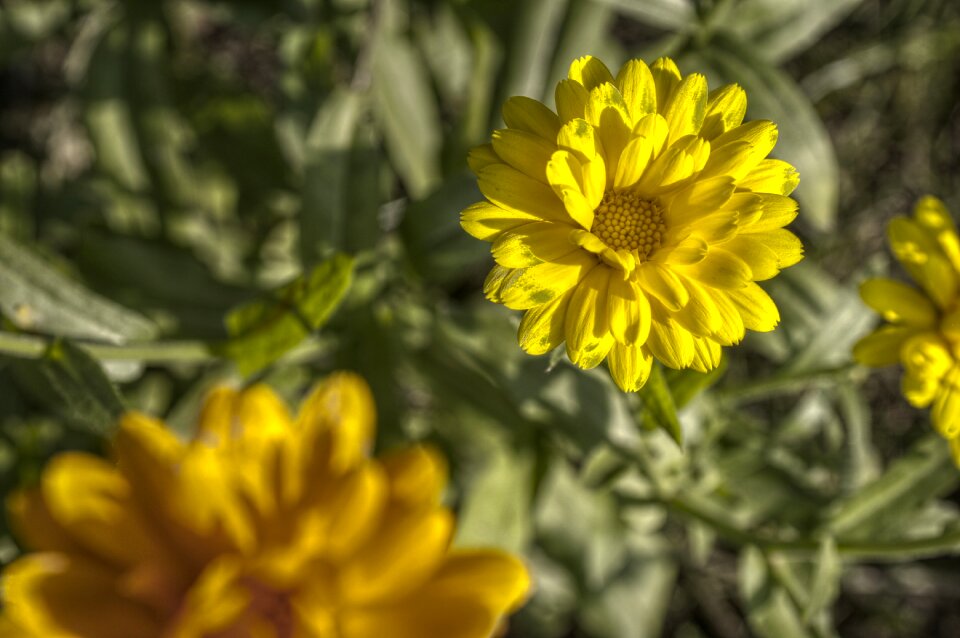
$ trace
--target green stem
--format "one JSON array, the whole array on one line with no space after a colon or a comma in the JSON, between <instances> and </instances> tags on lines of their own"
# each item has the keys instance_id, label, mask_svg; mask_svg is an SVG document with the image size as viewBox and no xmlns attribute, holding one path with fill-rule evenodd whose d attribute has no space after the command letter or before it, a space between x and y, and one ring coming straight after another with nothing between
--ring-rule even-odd
<instances>
[{"instance_id":1,"label":"green stem","mask_svg":"<svg viewBox=\"0 0 960 638\"><path fill-rule=\"evenodd\" d=\"M812 385L826 384L848 379L861 368L856 364L850 363L839 366L791 373L778 374L768 378L755 380L730 388L717 390L715 394L719 400L736 403L748 401L766 397L772 394L792 392L804 387Z\"/></svg>"},{"instance_id":2,"label":"green stem","mask_svg":"<svg viewBox=\"0 0 960 638\"><path fill-rule=\"evenodd\" d=\"M152 342L134 342L123 344L112 344L77 342L77 345L85 349L94 358L104 361L141 361L147 363L203 363L222 359L209 344L201 341L154 341ZM0 331L0 354L21 358L38 359L43 357L53 342L51 338L33 335L19 334Z\"/></svg>"},{"instance_id":3,"label":"green stem","mask_svg":"<svg viewBox=\"0 0 960 638\"><path fill-rule=\"evenodd\" d=\"M781 552L816 552L820 546L819 541L810 539L780 540L765 534L742 529L687 500L680 498L674 498L661 501L669 510L686 518L697 520L707 525L719 535L728 541L738 545L754 545L766 551ZM837 541L838 552L845 557L875 559L908 559L960 551L960 531L955 530L939 536L890 542L878 541Z\"/></svg>"}]
</instances>

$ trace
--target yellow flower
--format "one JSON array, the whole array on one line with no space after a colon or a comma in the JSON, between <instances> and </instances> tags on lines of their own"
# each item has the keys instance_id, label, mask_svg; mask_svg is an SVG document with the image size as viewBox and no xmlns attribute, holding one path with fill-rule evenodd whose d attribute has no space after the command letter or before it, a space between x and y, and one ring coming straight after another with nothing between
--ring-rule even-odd
<instances>
[{"instance_id":1,"label":"yellow flower","mask_svg":"<svg viewBox=\"0 0 960 638\"><path fill-rule=\"evenodd\" d=\"M886 322L854 346L853 357L863 365L880 366L902 363L904 370L901 390L908 401L917 408L931 407L931 420L936 430L949 441L955 461L960 465L960 241L956 227L943 203L929 195L918 202L913 218L897 217L888 226L888 236L893 253L921 289L886 278L869 279L859 289L864 302L879 313Z\"/></svg>"},{"instance_id":2,"label":"yellow flower","mask_svg":"<svg viewBox=\"0 0 960 638\"><path fill-rule=\"evenodd\" d=\"M511 97L502 108L507 128L493 132L492 143L475 148L467 158L486 200L461 212L461 224L469 234L491 243L495 265L484 286L488 299L525 312L519 328L519 343L529 354L545 354L565 341L569 360L586 369L606 359L614 380L625 392L640 389L647 379L654 356L669 367L707 371L719 365L722 346L740 342L746 329L769 332L780 321L776 305L754 281L766 280L803 258L798 238L783 227L796 217L796 202L788 196L798 184L797 170L783 161L766 158L777 140L777 127L770 121L743 122L747 99L740 86L728 85L709 93L704 75L681 76L673 60L661 58L650 67L637 58L626 63L615 77L598 59L586 57L575 60L556 90L557 113L527 97Z\"/></svg>"},{"instance_id":3,"label":"yellow flower","mask_svg":"<svg viewBox=\"0 0 960 638\"><path fill-rule=\"evenodd\" d=\"M0 635L52 638L385 638L489 638L505 615L519 606L531 586L526 569L517 559L497 551L450 549L455 517L439 503L445 480L445 463L432 449L419 446L371 460L367 453L374 431L374 409L367 385L353 374L336 374L317 387L294 420L274 392L260 385L241 393L219 388L206 402L196 439L184 445L161 423L136 413L123 418L116 441L116 465L84 453L65 453L49 462L38 489L15 496L9 507L21 536L37 551L15 561L3 574L4 615L0 619Z\"/></svg>"}]
</instances>

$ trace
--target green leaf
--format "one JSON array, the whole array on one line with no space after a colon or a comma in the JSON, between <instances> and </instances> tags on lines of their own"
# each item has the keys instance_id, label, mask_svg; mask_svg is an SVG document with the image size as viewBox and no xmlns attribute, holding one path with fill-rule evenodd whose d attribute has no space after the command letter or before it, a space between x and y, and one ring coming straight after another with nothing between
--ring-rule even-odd
<instances>
[{"instance_id":1,"label":"green leaf","mask_svg":"<svg viewBox=\"0 0 960 638\"><path fill-rule=\"evenodd\" d=\"M726 81L739 83L747 91L750 118L765 118L774 121L780 130L779 141L773 155L791 163L798 169L801 182L796 194L801 204L800 220L807 220L816 230L827 231L835 227L839 180L836 155L825 127L809 99L791 77L782 71L768 64L741 43L729 36L718 35L706 49L694 55L692 68L713 69Z\"/></svg>"},{"instance_id":2,"label":"green leaf","mask_svg":"<svg viewBox=\"0 0 960 638\"><path fill-rule=\"evenodd\" d=\"M471 483L463 501L458 518L457 544L461 546L492 546L519 553L525 549L532 532L531 510L534 462L534 456L530 450L512 450L505 444L501 444L488 456L485 466Z\"/></svg>"},{"instance_id":3,"label":"green leaf","mask_svg":"<svg viewBox=\"0 0 960 638\"><path fill-rule=\"evenodd\" d=\"M731 9L727 14L723 26L732 30L745 42L751 42L751 48L773 62L781 62L806 49L861 4L863 0L742 0L730 5Z\"/></svg>"},{"instance_id":4,"label":"green leaf","mask_svg":"<svg viewBox=\"0 0 960 638\"><path fill-rule=\"evenodd\" d=\"M643 403L643 422L645 426L662 428L674 440L679 447L683 448L683 433L677 416L675 402L660 366L656 363L652 368L650 376L646 384L638 393Z\"/></svg>"},{"instance_id":5,"label":"green leaf","mask_svg":"<svg viewBox=\"0 0 960 638\"><path fill-rule=\"evenodd\" d=\"M79 347L65 340L57 340L52 344L43 358L36 360L17 360L12 366L21 386L43 404L49 406L63 418L74 425L97 435L104 436L112 433L124 408L122 400L96 360Z\"/></svg>"},{"instance_id":6,"label":"green leaf","mask_svg":"<svg viewBox=\"0 0 960 638\"><path fill-rule=\"evenodd\" d=\"M742 596L745 602L748 622L755 635L764 638L808 638L812 635L805 629L797 609L787 592L773 578L766 558L760 550L750 545L741 553L739 567L739 579Z\"/></svg>"},{"instance_id":7,"label":"green leaf","mask_svg":"<svg viewBox=\"0 0 960 638\"><path fill-rule=\"evenodd\" d=\"M301 256L305 264L315 263L331 249L344 249L346 241L344 223L349 218L347 185L351 167L349 161L354 134L363 111L364 100L358 92L343 89L334 93L319 110L310 128L305 149L300 244Z\"/></svg>"},{"instance_id":8,"label":"green leaf","mask_svg":"<svg viewBox=\"0 0 960 638\"><path fill-rule=\"evenodd\" d=\"M60 272L28 248L0 235L0 311L21 329L42 332L59 336L87 338L117 343L129 340L143 340L155 337L158 330L152 322L138 313L123 307L92 292Z\"/></svg>"},{"instance_id":9,"label":"green leaf","mask_svg":"<svg viewBox=\"0 0 960 638\"><path fill-rule=\"evenodd\" d=\"M816 616L830 607L838 595L843 566L837 548L835 540L828 536L821 540L816 562L808 603L803 611L803 620L804 624L810 624Z\"/></svg>"},{"instance_id":10,"label":"green leaf","mask_svg":"<svg viewBox=\"0 0 960 638\"><path fill-rule=\"evenodd\" d=\"M688 31L694 29L697 25L697 18L695 8L695 3L691 0L597 0L599 4L608 5L634 17L646 24L667 30Z\"/></svg>"},{"instance_id":11,"label":"green leaf","mask_svg":"<svg viewBox=\"0 0 960 638\"><path fill-rule=\"evenodd\" d=\"M350 283L353 269L353 258L341 254L316 266L312 271L275 290L268 298L245 304L230 311L224 320L231 339L222 346L223 354L234 361L243 375L248 376L268 366L324 325L342 298Z\"/></svg>"},{"instance_id":12,"label":"green leaf","mask_svg":"<svg viewBox=\"0 0 960 638\"><path fill-rule=\"evenodd\" d=\"M680 410L701 393L719 381L726 371L729 359L724 354L718 367L706 373L702 373L694 370L667 370L665 375L676 407Z\"/></svg>"},{"instance_id":13,"label":"green leaf","mask_svg":"<svg viewBox=\"0 0 960 638\"><path fill-rule=\"evenodd\" d=\"M560 78L547 78L561 27L569 0L530 0L517 6L512 32L506 56L506 65L499 98L500 104L509 96L522 95L537 98L548 93L552 95L553 82Z\"/></svg>"},{"instance_id":14,"label":"green leaf","mask_svg":"<svg viewBox=\"0 0 960 638\"><path fill-rule=\"evenodd\" d=\"M670 601L676 587L677 566L670 557L651 557L633 561L627 571L606 587L599 595L589 598L585 603L581 612L581 622L591 635L600 638L651 638L662 635L664 621L670 606Z\"/></svg>"},{"instance_id":15,"label":"green leaf","mask_svg":"<svg viewBox=\"0 0 960 638\"><path fill-rule=\"evenodd\" d=\"M909 512L915 507L955 488L960 480L960 476L950 457L948 443L936 435L930 434L916 442L905 455L893 462L889 468L881 477L837 504L827 515L826 527L833 535L876 540L881 531L887 536L904 528L909 530L910 524Z\"/></svg>"},{"instance_id":16,"label":"green leaf","mask_svg":"<svg viewBox=\"0 0 960 638\"><path fill-rule=\"evenodd\" d=\"M407 40L395 35L386 35L377 41L374 51L372 71L372 89L374 113L384 134L386 145L394 167L402 179L412 199L421 199L436 186L440 179L439 156L442 139L441 122L436 101L425 66L414 48Z\"/></svg>"}]
</instances>

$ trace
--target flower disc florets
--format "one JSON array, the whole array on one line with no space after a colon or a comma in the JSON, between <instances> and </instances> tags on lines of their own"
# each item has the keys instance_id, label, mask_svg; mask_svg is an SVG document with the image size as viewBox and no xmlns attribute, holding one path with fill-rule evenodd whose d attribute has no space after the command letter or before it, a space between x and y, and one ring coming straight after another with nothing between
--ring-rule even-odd
<instances>
[{"instance_id":1,"label":"flower disc florets","mask_svg":"<svg viewBox=\"0 0 960 638\"><path fill-rule=\"evenodd\" d=\"M783 227L796 216L796 203L788 197L799 181L793 166L767 157L777 141L777 127L769 121L743 122L747 96L733 84L709 92L703 75L681 76L674 62L664 57L649 67L641 60L629 60L614 77L598 59L586 57L574 61L566 78L556 88L557 113L530 98L510 97L502 111L507 128L493 132L492 143L475 148L468 159L486 199L462 212L461 226L476 238L491 242L495 263L484 288L489 299L525 312L519 331L519 344L530 354L543 354L565 342L570 360L587 369L607 359L613 378L623 390L637 390L645 383L654 357L671 367L710 370L719 364L722 346L740 342L746 329L771 331L780 319L775 305L757 284L802 259L802 248L797 238Z\"/></svg>"}]
</instances>

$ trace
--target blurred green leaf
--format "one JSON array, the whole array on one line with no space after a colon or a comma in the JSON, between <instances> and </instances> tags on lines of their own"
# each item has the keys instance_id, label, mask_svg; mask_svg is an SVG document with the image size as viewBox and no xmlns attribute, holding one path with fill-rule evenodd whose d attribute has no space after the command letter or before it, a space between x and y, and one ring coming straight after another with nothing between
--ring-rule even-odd
<instances>
[{"instance_id":1,"label":"blurred green leaf","mask_svg":"<svg viewBox=\"0 0 960 638\"><path fill-rule=\"evenodd\" d=\"M729 9L726 13L723 25L737 34L743 42L751 42L751 48L768 60L775 63L781 62L804 50L843 19L860 4L863 0L740 0L728 4Z\"/></svg>"},{"instance_id":2,"label":"blurred green leaf","mask_svg":"<svg viewBox=\"0 0 960 638\"><path fill-rule=\"evenodd\" d=\"M822 121L807 96L790 76L765 62L742 43L731 37L718 35L706 49L696 53L697 67L715 70L726 82L735 82L743 86L748 96L750 116L754 118L768 118L777 124L780 134L774 155L792 164L798 169L801 182L796 194L801 204L800 220L807 220L816 230L827 231L835 227L838 198L839 180L836 156L830 139Z\"/></svg>"},{"instance_id":3,"label":"blurred green leaf","mask_svg":"<svg viewBox=\"0 0 960 638\"><path fill-rule=\"evenodd\" d=\"M739 571L739 579L742 596L746 605L747 617L751 628L756 635L763 638L810 638L811 634L805 629L797 609L786 592L773 578L763 553L755 547L750 546L744 549L740 556Z\"/></svg>"},{"instance_id":4,"label":"blurred green leaf","mask_svg":"<svg viewBox=\"0 0 960 638\"><path fill-rule=\"evenodd\" d=\"M309 273L302 276L272 292L268 298L243 305L229 312L224 320L231 339L222 346L223 354L235 362L242 375L248 376L264 368L278 359L323 325L335 309L349 286L353 267L353 259L345 255L338 255L318 265Z\"/></svg>"},{"instance_id":5,"label":"blurred green leaf","mask_svg":"<svg viewBox=\"0 0 960 638\"><path fill-rule=\"evenodd\" d=\"M837 504L827 515L826 526L833 535L868 539L875 538L886 529L888 533L903 528L910 529L909 513L911 509L957 486L960 476L950 457L948 444L937 435L929 434L917 441L904 456L895 460L881 477Z\"/></svg>"},{"instance_id":6,"label":"blurred green leaf","mask_svg":"<svg viewBox=\"0 0 960 638\"><path fill-rule=\"evenodd\" d=\"M125 308L92 292L63 274L30 250L0 234L0 310L21 329L44 332L54 335L91 338L112 342L120 342L132 339L150 339L157 335L157 326L137 312Z\"/></svg>"},{"instance_id":7,"label":"blurred green leaf","mask_svg":"<svg viewBox=\"0 0 960 638\"><path fill-rule=\"evenodd\" d=\"M348 209L348 180L351 174L350 151L357 125L363 113L364 100L359 93L343 88L329 97L319 110L310 128L306 144L303 183L303 197L300 226L301 259L308 265L315 263L332 249L344 249L346 242L344 223L355 214ZM365 221L375 226L375 220L368 217Z\"/></svg>"},{"instance_id":8,"label":"blurred green leaf","mask_svg":"<svg viewBox=\"0 0 960 638\"><path fill-rule=\"evenodd\" d=\"M664 622L675 587L677 571L674 561L666 557L650 557L633 561L627 570L599 594L588 599L581 613L581 622L591 635L597 638L655 638L662 635Z\"/></svg>"},{"instance_id":9,"label":"blurred green leaf","mask_svg":"<svg viewBox=\"0 0 960 638\"><path fill-rule=\"evenodd\" d=\"M650 376L645 386L638 392L643 404L643 424L652 430L654 427L662 429L674 440L679 447L683 448L683 433L677 415L674 400L660 365L655 362L651 370Z\"/></svg>"},{"instance_id":10,"label":"blurred green leaf","mask_svg":"<svg viewBox=\"0 0 960 638\"><path fill-rule=\"evenodd\" d=\"M682 31L693 30L697 25L697 18L695 8L695 2L691 0L596 0L598 4L603 4L611 6L632 16L644 23L663 29Z\"/></svg>"},{"instance_id":11,"label":"blurred green leaf","mask_svg":"<svg viewBox=\"0 0 960 638\"><path fill-rule=\"evenodd\" d=\"M837 548L835 540L828 536L821 540L816 560L814 573L810 588L809 600L803 611L803 622L809 625L813 619L831 606L838 595L843 566Z\"/></svg>"},{"instance_id":12,"label":"blurred green leaf","mask_svg":"<svg viewBox=\"0 0 960 638\"><path fill-rule=\"evenodd\" d=\"M407 39L391 34L382 36L375 44L372 69L372 89L374 113L384 134L388 152L412 199L420 199L435 188L440 178L439 156L442 140L442 132L436 99L424 63Z\"/></svg>"},{"instance_id":13,"label":"blurred green leaf","mask_svg":"<svg viewBox=\"0 0 960 638\"><path fill-rule=\"evenodd\" d=\"M510 37L498 102L502 103L508 96L521 95L536 98L552 93L554 78L548 78L562 22L570 0L529 0L517 6L517 14L511 23L513 28Z\"/></svg>"},{"instance_id":14,"label":"blurred green leaf","mask_svg":"<svg viewBox=\"0 0 960 638\"><path fill-rule=\"evenodd\" d=\"M82 349L64 340L57 340L52 344L43 358L38 360L17 360L13 365L19 383L37 400L50 407L63 418L74 425L96 435L103 436L110 434L115 428L118 419L124 411L124 405L117 391L105 375L99 363Z\"/></svg>"},{"instance_id":15,"label":"blurred green leaf","mask_svg":"<svg viewBox=\"0 0 960 638\"><path fill-rule=\"evenodd\" d=\"M531 510L534 461L533 454L528 451L512 450L504 443L500 443L488 456L484 467L472 482L461 506L458 518L457 544L461 546L492 546L519 553L525 550L532 531L532 517Z\"/></svg>"}]
</instances>

